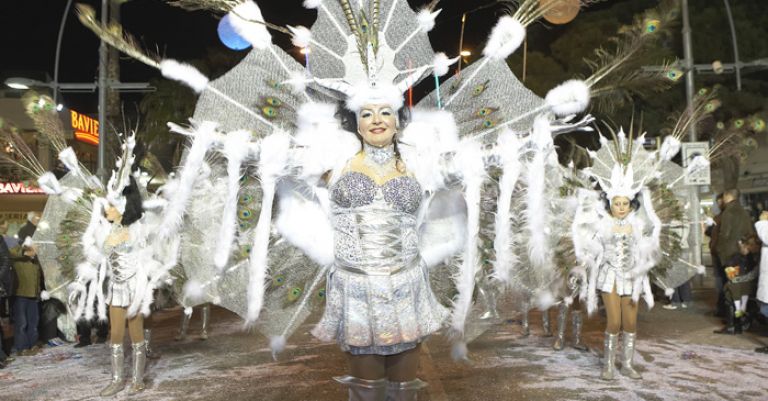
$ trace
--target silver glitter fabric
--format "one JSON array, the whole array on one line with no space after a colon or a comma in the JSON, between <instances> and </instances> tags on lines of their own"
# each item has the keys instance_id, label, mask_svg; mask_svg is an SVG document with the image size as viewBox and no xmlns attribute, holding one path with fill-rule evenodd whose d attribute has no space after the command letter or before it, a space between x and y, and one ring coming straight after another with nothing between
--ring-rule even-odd
<instances>
[{"instance_id":1,"label":"silver glitter fabric","mask_svg":"<svg viewBox=\"0 0 768 401\"><path fill-rule=\"evenodd\" d=\"M338 205L344 208L353 208L368 205L372 203L377 193L381 191L381 195L394 209L407 213L415 213L420 206L422 190L419 184L414 178L406 176L397 177L388 181L380 187L370 178L364 174L357 172L349 172L340 178L331 189L332 200Z\"/></svg>"},{"instance_id":2,"label":"silver glitter fabric","mask_svg":"<svg viewBox=\"0 0 768 401\"><path fill-rule=\"evenodd\" d=\"M337 340L343 350L359 354L373 353L384 355L395 354L413 347L424 338L440 329L449 312L436 298L430 287L428 273L419 254L415 209L405 199L414 194L421 195L419 186L393 186L391 199L385 199L383 188L376 188L371 201L366 204L354 205L342 197L351 193L350 188L372 188L368 185L361 184L360 173L348 173L334 185L332 192L341 196L332 198L332 222L334 227L336 261L327 279L327 298L324 316L311 333L323 341Z\"/></svg>"},{"instance_id":3,"label":"silver glitter fabric","mask_svg":"<svg viewBox=\"0 0 768 401\"><path fill-rule=\"evenodd\" d=\"M106 301L108 305L119 307L127 307L131 305L137 285L136 280L136 276L137 270L135 264L136 256L131 254L132 248L127 242L113 247L107 247L106 252L108 252L109 274L108 291Z\"/></svg>"},{"instance_id":4,"label":"silver glitter fabric","mask_svg":"<svg viewBox=\"0 0 768 401\"><path fill-rule=\"evenodd\" d=\"M472 136L528 113L544 104L543 100L527 88L519 81L504 60L500 61L490 61L475 77L446 109L453 113L461 136ZM464 69L460 75L455 75L440 86L440 103L444 105L463 83L470 78L479 67L483 60L481 59ZM539 113L532 113L507 127L517 132L526 132L531 130L534 119ZM419 102L417 107L424 109L437 108L437 91L432 91L429 95ZM495 143L496 133L483 137L484 143Z\"/></svg>"},{"instance_id":5,"label":"silver glitter fabric","mask_svg":"<svg viewBox=\"0 0 768 401\"><path fill-rule=\"evenodd\" d=\"M387 146L383 147L377 147L364 143L363 148L367 158L379 165L383 165L392 160L395 156L394 145Z\"/></svg>"},{"instance_id":6,"label":"silver glitter fabric","mask_svg":"<svg viewBox=\"0 0 768 401\"><path fill-rule=\"evenodd\" d=\"M614 233L603 240L604 253L603 262L599 271L596 286L600 291L607 292L612 292L615 284L616 293L621 296L625 296L632 295L633 287L633 280L630 274L633 267L633 253L632 246L633 241L632 234Z\"/></svg>"}]
</instances>

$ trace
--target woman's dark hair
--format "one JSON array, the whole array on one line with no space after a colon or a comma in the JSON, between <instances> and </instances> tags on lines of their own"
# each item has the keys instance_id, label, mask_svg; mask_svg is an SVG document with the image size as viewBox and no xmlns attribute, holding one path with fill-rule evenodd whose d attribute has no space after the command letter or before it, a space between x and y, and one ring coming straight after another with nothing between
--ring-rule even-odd
<instances>
[{"instance_id":1,"label":"woman's dark hair","mask_svg":"<svg viewBox=\"0 0 768 401\"><path fill-rule=\"evenodd\" d=\"M630 200L630 207L631 207L633 211L637 211L639 209L640 205L640 194L638 193L635 197ZM610 203L610 199L608 199L607 194L606 192L601 192L600 197L603 200L605 208L609 213L611 212Z\"/></svg>"},{"instance_id":2,"label":"woman's dark hair","mask_svg":"<svg viewBox=\"0 0 768 401\"><path fill-rule=\"evenodd\" d=\"M749 233L742 236L739 241L742 244L746 245L749 249L751 253L758 253L762 245L762 241L759 238L755 233Z\"/></svg>"},{"instance_id":3,"label":"woman's dark hair","mask_svg":"<svg viewBox=\"0 0 768 401\"><path fill-rule=\"evenodd\" d=\"M139 188L133 176L130 176L130 181L129 185L125 187L122 193L126 200L126 205L122 216L121 225L128 226L139 220L143 215L144 211L142 203L143 202Z\"/></svg>"}]
</instances>

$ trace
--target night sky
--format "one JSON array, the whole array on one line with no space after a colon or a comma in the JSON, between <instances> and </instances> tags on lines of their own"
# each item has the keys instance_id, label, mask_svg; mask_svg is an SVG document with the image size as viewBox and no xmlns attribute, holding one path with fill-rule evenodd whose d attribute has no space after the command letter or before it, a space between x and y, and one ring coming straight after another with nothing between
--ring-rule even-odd
<instances>
[{"instance_id":1,"label":"night sky","mask_svg":"<svg viewBox=\"0 0 768 401\"><path fill-rule=\"evenodd\" d=\"M60 22L67 0L2 0L0 4L0 79L15 76L33 77L45 81L45 74L53 78L56 43ZM170 6L159 0L129 0L121 9L123 26L149 49L158 49L160 54L183 61L203 57L210 48L226 49L219 40L216 31L218 19L209 12L190 12ZM78 22L73 6L64 29L59 77L60 82L93 82L97 79L98 49L98 38ZM444 10L438 18L436 28L429 34L435 49L452 55L457 53L461 13L494 2L490 0L443 0L438 7ZM281 25L301 25L310 26L316 17L316 12L302 8L302 0L257 0L266 20ZM500 13L500 7L491 7L471 14L468 19L465 37L465 48L474 49L481 47ZM121 81L126 82L140 82L159 76L159 72L121 54ZM97 94L67 94L63 97L67 105L88 113L96 112ZM283 47L291 47L286 35L275 33L276 42ZM415 10L426 4L428 0L409 0ZM99 10L100 0L79 0ZM615 0L608 3L614 4L623 0Z\"/></svg>"}]
</instances>

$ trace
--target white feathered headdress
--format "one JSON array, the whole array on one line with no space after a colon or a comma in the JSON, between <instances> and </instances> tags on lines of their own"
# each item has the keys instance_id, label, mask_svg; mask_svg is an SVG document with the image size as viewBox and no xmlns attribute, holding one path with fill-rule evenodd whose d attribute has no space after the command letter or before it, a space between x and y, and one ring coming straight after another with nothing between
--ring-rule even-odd
<instances>
[{"instance_id":1,"label":"white feathered headdress","mask_svg":"<svg viewBox=\"0 0 768 401\"><path fill-rule=\"evenodd\" d=\"M122 192L130 183L130 177L135 158L133 151L135 147L135 133L132 133L123 143L121 147L122 151L122 155L117 159L116 164L117 169L113 171L107 186L107 193L106 198L110 205L114 206L121 214L125 211L126 203L126 199Z\"/></svg>"}]
</instances>

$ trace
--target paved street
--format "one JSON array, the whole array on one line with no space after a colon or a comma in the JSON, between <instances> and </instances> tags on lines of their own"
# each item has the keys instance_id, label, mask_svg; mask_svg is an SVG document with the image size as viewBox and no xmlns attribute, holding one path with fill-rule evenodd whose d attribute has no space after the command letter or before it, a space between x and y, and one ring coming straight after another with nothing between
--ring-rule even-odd
<instances>
[{"instance_id":1,"label":"paved street","mask_svg":"<svg viewBox=\"0 0 768 401\"><path fill-rule=\"evenodd\" d=\"M694 290L695 304L686 310L668 311L658 305L650 312L643 310L640 315L637 364L645 378L635 382L622 377L611 383L598 379L604 319L598 314L586 322L584 334L591 351L584 352L569 348L557 353L550 348L553 339L541 337L540 312L531 316L532 336L522 337L517 312L504 313L504 322L495 326L470 345L470 363L456 363L450 359L450 348L443 338L434 337L423 347L420 376L431 384L420 396L421 401L529 400L765 400L768 394L768 355L754 353L753 348L768 343L768 330L764 326L742 336L713 335L712 330L719 327L719 320L709 315L712 290ZM151 361L148 371L148 389L133 400L346 400L345 389L331 380L332 376L345 374L345 360L335 344L320 344L307 333L312 325L306 324L290 342L287 351L274 362L263 338L242 332L242 320L225 310L214 307L209 341L199 341L196 336L200 321L193 315L189 340L178 342L172 340L181 315L181 309L166 310L155 315L153 346L163 353L160 359ZM34 357L18 357L10 367L0 371L0 400L70 400L99 399L96 394L109 380L107 346L99 345L78 349L66 345L47 349Z\"/></svg>"}]
</instances>

